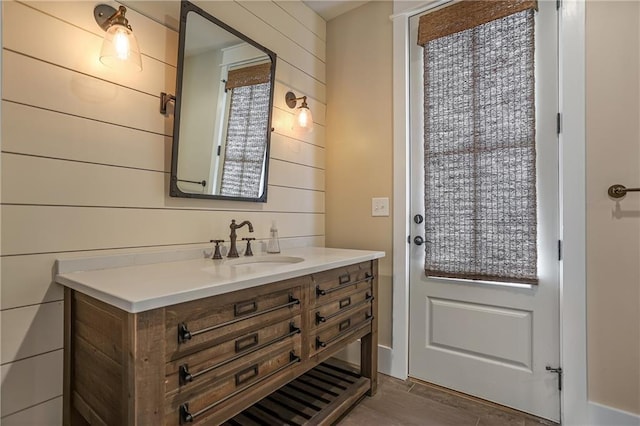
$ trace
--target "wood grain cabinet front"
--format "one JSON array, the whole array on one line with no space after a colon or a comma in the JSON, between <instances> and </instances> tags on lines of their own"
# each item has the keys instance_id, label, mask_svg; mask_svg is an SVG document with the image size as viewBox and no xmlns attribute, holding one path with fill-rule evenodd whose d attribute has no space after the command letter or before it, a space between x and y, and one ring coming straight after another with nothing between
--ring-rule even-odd
<instances>
[{"instance_id":1,"label":"wood grain cabinet front","mask_svg":"<svg viewBox=\"0 0 640 426\"><path fill-rule=\"evenodd\" d=\"M349 343L361 338L361 376L357 389L351 392L346 403L339 401L313 418L312 424L327 424L334 420L364 393L373 394L376 388L377 343L376 304L377 286L377 261L373 260L291 279L138 313L128 313L69 288L65 290L65 358L64 425L136 425L169 426L187 424L217 425L221 424L322 363Z\"/></svg>"}]
</instances>

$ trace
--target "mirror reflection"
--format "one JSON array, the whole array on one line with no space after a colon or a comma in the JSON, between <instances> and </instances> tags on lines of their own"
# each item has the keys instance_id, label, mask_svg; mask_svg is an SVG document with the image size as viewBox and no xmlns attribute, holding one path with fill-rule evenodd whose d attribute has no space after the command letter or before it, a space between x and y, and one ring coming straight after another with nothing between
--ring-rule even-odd
<instances>
[{"instance_id":1,"label":"mirror reflection","mask_svg":"<svg viewBox=\"0 0 640 426\"><path fill-rule=\"evenodd\" d=\"M179 63L174 130L174 140L171 183L171 196L261 201L266 201L267 175L275 62L276 55L222 23L190 3L182 2Z\"/></svg>"}]
</instances>

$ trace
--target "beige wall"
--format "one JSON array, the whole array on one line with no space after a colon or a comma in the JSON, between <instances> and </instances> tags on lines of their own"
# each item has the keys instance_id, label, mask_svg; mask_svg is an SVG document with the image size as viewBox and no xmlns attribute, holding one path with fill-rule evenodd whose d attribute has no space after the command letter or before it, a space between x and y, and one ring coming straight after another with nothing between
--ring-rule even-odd
<instances>
[{"instance_id":1,"label":"beige wall","mask_svg":"<svg viewBox=\"0 0 640 426\"><path fill-rule=\"evenodd\" d=\"M389 217L371 217L371 197L389 197L390 207L392 203L392 24L389 18L392 12L392 2L376 1L364 5L332 20L327 23L327 113L326 246L381 250L385 251L387 256L380 261L379 340L381 345L391 346L392 248L392 227L393 211Z\"/></svg>"},{"instance_id":2,"label":"beige wall","mask_svg":"<svg viewBox=\"0 0 640 426\"><path fill-rule=\"evenodd\" d=\"M272 219L277 219L282 246L295 242L324 245L325 105L325 22L300 1L241 2L225 1L199 3L205 10L278 53L268 204L169 198L168 193L172 119L159 114L159 93L176 91L177 31L156 22L173 13L170 23L178 23L179 2L130 2L157 18L151 19L130 9L127 14L143 52L143 72L118 72L105 67L97 61L103 35L93 18L93 2L2 2L2 154L1 329L2 426L61 424L63 303L61 287L52 283L54 259L181 247L208 247L211 238L228 238L230 219L252 220L257 239L267 239ZM314 133L302 135L290 131L292 115L284 103L284 93L290 89L307 96L316 124Z\"/></svg>"},{"instance_id":3,"label":"beige wall","mask_svg":"<svg viewBox=\"0 0 640 426\"><path fill-rule=\"evenodd\" d=\"M640 36L639 28L640 2L587 1L586 24L587 175L587 226L588 398L593 401L640 415L640 196L632 192L618 202L607 197L606 191L611 184L620 183L630 187L640 186Z\"/></svg>"}]
</instances>

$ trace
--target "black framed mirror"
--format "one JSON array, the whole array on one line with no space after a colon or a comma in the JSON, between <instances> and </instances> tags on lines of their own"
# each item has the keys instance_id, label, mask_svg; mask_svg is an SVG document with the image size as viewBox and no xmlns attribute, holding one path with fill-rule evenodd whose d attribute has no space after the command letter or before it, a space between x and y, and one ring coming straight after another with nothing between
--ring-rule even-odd
<instances>
[{"instance_id":1,"label":"black framed mirror","mask_svg":"<svg viewBox=\"0 0 640 426\"><path fill-rule=\"evenodd\" d=\"M276 54L227 25L192 3L182 0L181 6L171 174L170 179L170 196L177 197L218 199L241 201L266 202L267 194L268 168L275 75Z\"/></svg>"}]
</instances>

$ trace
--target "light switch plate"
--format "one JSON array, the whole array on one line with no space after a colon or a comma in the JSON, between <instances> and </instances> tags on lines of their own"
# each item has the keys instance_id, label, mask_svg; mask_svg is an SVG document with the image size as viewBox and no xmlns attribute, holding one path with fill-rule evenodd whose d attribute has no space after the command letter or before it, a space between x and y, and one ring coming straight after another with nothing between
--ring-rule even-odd
<instances>
[{"instance_id":1,"label":"light switch plate","mask_svg":"<svg viewBox=\"0 0 640 426\"><path fill-rule=\"evenodd\" d=\"M373 197L372 200L372 216L389 216L389 197Z\"/></svg>"}]
</instances>

